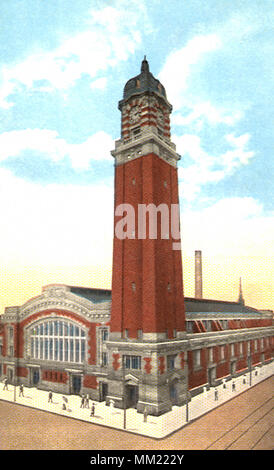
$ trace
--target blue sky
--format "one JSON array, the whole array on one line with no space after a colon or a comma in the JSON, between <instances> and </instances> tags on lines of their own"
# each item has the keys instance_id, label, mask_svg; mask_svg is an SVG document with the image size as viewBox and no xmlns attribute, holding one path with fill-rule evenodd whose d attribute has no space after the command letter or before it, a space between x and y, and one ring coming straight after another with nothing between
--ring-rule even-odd
<instances>
[{"instance_id":1,"label":"blue sky","mask_svg":"<svg viewBox=\"0 0 274 470\"><path fill-rule=\"evenodd\" d=\"M183 250L186 256L192 256L195 249L200 249L212 260L225 255L232 260L235 278L231 282L236 285L239 276L251 269L249 262L237 264L235 260L252 258L264 282L263 270L273 271L273 207L274 35L273 30L274 4L272 0L171 0L167 2L160 0L76 0L1 0L0 9L0 207L4 229L0 246L0 261L2 265L92 265L111 265L113 193L113 160L109 153L120 133L120 113L117 107L126 81L139 73L141 61L146 53L152 72L164 85L173 108L172 119L172 137L182 158L179 164L180 197L183 233ZM268 290L272 283L267 279ZM76 243L77 249L70 249Z\"/></svg>"}]
</instances>

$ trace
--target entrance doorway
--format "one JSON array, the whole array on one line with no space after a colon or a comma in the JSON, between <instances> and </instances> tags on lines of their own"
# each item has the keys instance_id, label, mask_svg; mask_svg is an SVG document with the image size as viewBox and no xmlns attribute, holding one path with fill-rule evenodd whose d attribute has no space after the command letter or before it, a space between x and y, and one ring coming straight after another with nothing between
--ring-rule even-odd
<instances>
[{"instance_id":1,"label":"entrance doorway","mask_svg":"<svg viewBox=\"0 0 274 470\"><path fill-rule=\"evenodd\" d=\"M208 382L210 387L213 386L215 386L216 378L216 368L214 367L212 367L208 369Z\"/></svg>"},{"instance_id":2,"label":"entrance doorway","mask_svg":"<svg viewBox=\"0 0 274 470\"><path fill-rule=\"evenodd\" d=\"M11 384L13 380L13 369L9 368L7 370L7 374L8 380Z\"/></svg>"},{"instance_id":3,"label":"entrance doorway","mask_svg":"<svg viewBox=\"0 0 274 470\"><path fill-rule=\"evenodd\" d=\"M233 377L236 373L236 361L232 361L231 364L231 374Z\"/></svg>"},{"instance_id":4,"label":"entrance doorway","mask_svg":"<svg viewBox=\"0 0 274 470\"><path fill-rule=\"evenodd\" d=\"M171 402L173 405L177 404L178 400L178 379L176 379L172 381L170 385L170 398Z\"/></svg>"},{"instance_id":5,"label":"entrance doorway","mask_svg":"<svg viewBox=\"0 0 274 470\"><path fill-rule=\"evenodd\" d=\"M132 385L126 385L126 404L127 408L136 408L139 396L139 391L138 386Z\"/></svg>"},{"instance_id":6,"label":"entrance doorway","mask_svg":"<svg viewBox=\"0 0 274 470\"><path fill-rule=\"evenodd\" d=\"M108 384L105 382L101 382L100 385L100 401L106 401L106 398L108 394Z\"/></svg>"},{"instance_id":7,"label":"entrance doorway","mask_svg":"<svg viewBox=\"0 0 274 470\"><path fill-rule=\"evenodd\" d=\"M80 394L81 386L81 376L79 375L72 375L72 393L75 394Z\"/></svg>"},{"instance_id":8,"label":"entrance doorway","mask_svg":"<svg viewBox=\"0 0 274 470\"><path fill-rule=\"evenodd\" d=\"M39 382L40 378L40 374L39 369L35 369L37 368L33 369L32 376L32 381L34 386L36 386Z\"/></svg>"}]
</instances>

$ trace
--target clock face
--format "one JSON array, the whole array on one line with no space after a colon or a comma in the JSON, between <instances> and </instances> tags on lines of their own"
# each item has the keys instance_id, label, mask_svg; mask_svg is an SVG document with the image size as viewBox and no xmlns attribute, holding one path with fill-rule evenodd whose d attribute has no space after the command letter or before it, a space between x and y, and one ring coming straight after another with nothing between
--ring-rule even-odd
<instances>
[{"instance_id":1,"label":"clock face","mask_svg":"<svg viewBox=\"0 0 274 470\"><path fill-rule=\"evenodd\" d=\"M140 117L140 110L138 106L133 106L135 107L131 108L129 115L129 118L130 122L134 123L138 121Z\"/></svg>"}]
</instances>

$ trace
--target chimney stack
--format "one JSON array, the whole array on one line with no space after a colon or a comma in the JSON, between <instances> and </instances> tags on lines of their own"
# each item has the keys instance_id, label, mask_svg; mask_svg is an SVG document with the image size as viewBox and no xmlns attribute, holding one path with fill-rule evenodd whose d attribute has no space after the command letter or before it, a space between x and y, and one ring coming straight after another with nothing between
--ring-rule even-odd
<instances>
[{"instance_id":1,"label":"chimney stack","mask_svg":"<svg viewBox=\"0 0 274 470\"><path fill-rule=\"evenodd\" d=\"M200 299L204 298L203 297L202 292L202 252L200 251L195 251L195 298Z\"/></svg>"}]
</instances>

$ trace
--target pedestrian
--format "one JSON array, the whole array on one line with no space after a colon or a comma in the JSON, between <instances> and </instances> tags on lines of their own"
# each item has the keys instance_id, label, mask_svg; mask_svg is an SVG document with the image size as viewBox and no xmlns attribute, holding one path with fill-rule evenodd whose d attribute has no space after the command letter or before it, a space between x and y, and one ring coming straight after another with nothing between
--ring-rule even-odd
<instances>
[{"instance_id":1,"label":"pedestrian","mask_svg":"<svg viewBox=\"0 0 274 470\"><path fill-rule=\"evenodd\" d=\"M95 413L95 405L96 404L92 403L90 416L93 417Z\"/></svg>"},{"instance_id":2,"label":"pedestrian","mask_svg":"<svg viewBox=\"0 0 274 470\"><path fill-rule=\"evenodd\" d=\"M6 377L4 380L4 385L3 390L8 390L8 380Z\"/></svg>"},{"instance_id":3,"label":"pedestrian","mask_svg":"<svg viewBox=\"0 0 274 470\"><path fill-rule=\"evenodd\" d=\"M85 400L85 407L88 408L89 408L89 396L87 393Z\"/></svg>"},{"instance_id":4,"label":"pedestrian","mask_svg":"<svg viewBox=\"0 0 274 470\"><path fill-rule=\"evenodd\" d=\"M23 396L24 398L24 388L23 384L20 384L19 391L19 396Z\"/></svg>"},{"instance_id":5,"label":"pedestrian","mask_svg":"<svg viewBox=\"0 0 274 470\"><path fill-rule=\"evenodd\" d=\"M147 418L148 414L147 409L145 406L143 414L144 420L144 422L147 422Z\"/></svg>"},{"instance_id":6,"label":"pedestrian","mask_svg":"<svg viewBox=\"0 0 274 470\"><path fill-rule=\"evenodd\" d=\"M234 380L232 383L232 391L235 391L236 390L236 386Z\"/></svg>"},{"instance_id":7,"label":"pedestrian","mask_svg":"<svg viewBox=\"0 0 274 470\"><path fill-rule=\"evenodd\" d=\"M114 404L115 404L114 400L110 399L109 403L110 413L111 415L113 413L114 409Z\"/></svg>"},{"instance_id":8,"label":"pedestrian","mask_svg":"<svg viewBox=\"0 0 274 470\"><path fill-rule=\"evenodd\" d=\"M214 392L215 400L216 402L218 399L218 390L219 389L215 388L215 394Z\"/></svg>"},{"instance_id":9,"label":"pedestrian","mask_svg":"<svg viewBox=\"0 0 274 470\"><path fill-rule=\"evenodd\" d=\"M226 382L224 380L223 385L223 389L226 389Z\"/></svg>"},{"instance_id":10,"label":"pedestrian","mask_svg":"<svg viewBox=\"0 0 274 470\"><path fill-rule=\"evenodd\" d=\"M244 375L243 380L243 384L246 384L246 375Z\"/></svg>"},{"instance_id":11,"label":"pedestrian","mask_svg":"<svg viewBox=\"0 0 274 470\"><path fill-rule=\"evenodd\" d=\"M85 406L85 397L86 396L82 395L81 400L80 408L84 408Z\"/></svg>"},{"instance_id":12,"label":"pedestrian","mask_svg":"<svg viewBox=\"0 0 274 470\"><path fill-rule=\"evenodd\" d=\"M66 404L68 404L68 400L66 396L62 396L63 399L62 410L66 410L67 408L66 409Z\"/></svg>"},{"instance_id":13,"label":"pedestrian","mask_svg":"<svg viewBox=\"0 0 274 470\"><path fill-rule=\"evenodd\" d=\"M48 402L52 403L53 402L52 399L53 396L52 391L49 391L48 398Z\"/></svg>"}]
</instances>

